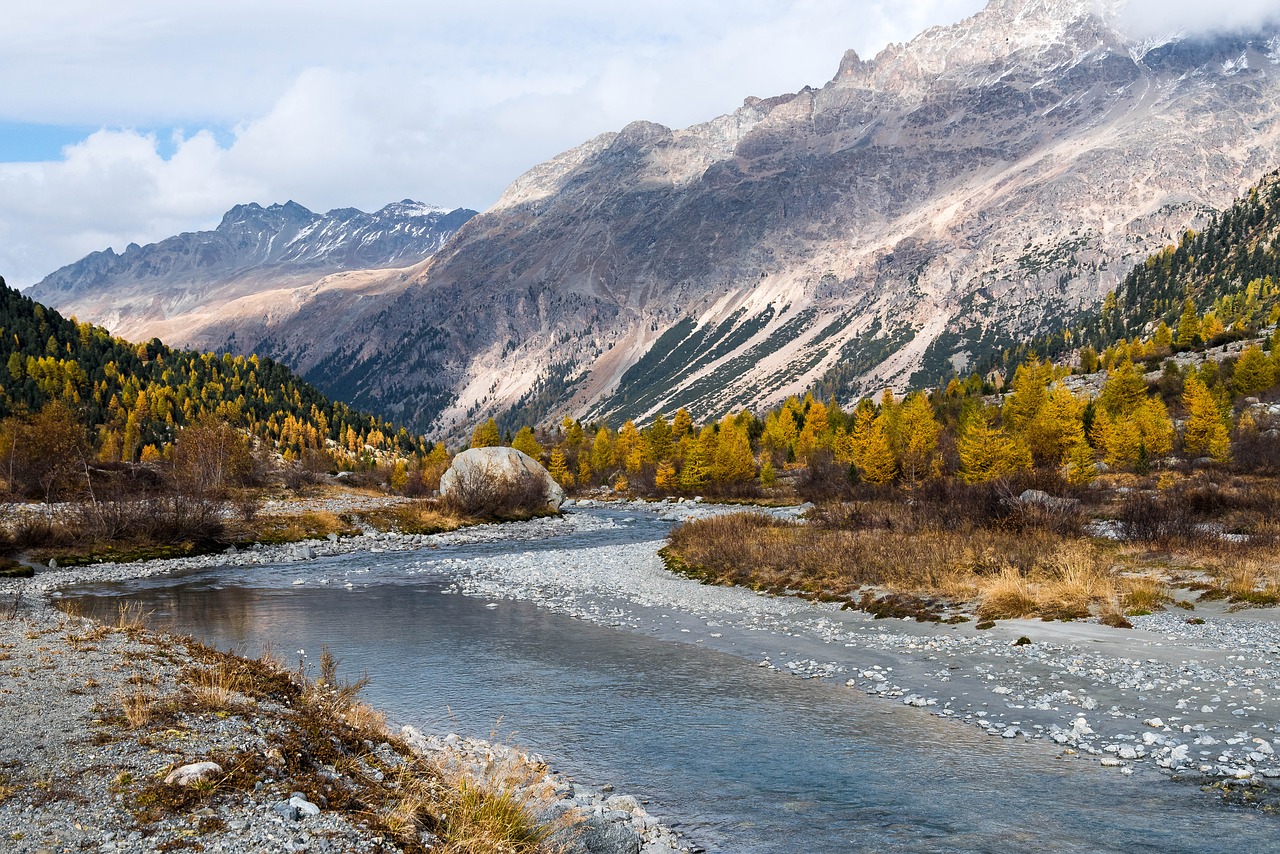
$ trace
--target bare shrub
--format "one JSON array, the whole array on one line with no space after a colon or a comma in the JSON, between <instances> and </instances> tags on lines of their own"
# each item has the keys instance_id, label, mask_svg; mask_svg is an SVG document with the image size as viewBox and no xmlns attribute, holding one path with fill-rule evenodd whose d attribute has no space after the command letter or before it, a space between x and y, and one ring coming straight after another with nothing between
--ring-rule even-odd
<instances>
[{"instance_id":1,"label":"bare shrub","mask_svg":"<svg viewBox=\"0 0 1280 854\"><path fill-rule=\"evenodd\" d=\"M805 501L820 502L846 499L853 496L852 483L849 476L849 467L836 461L831 451L817 451L812 456L802 475L796 484L796 491Z\"/></svg>"},{"instance_id":2,"label":"bare shrub","mask_svg":"<svg viewBox=\"0 0 1280 854\"><path fill-rule=\"evenodd\" d=\"M441 499L446 509L457 514L481 519L506 520L529 518L546 513L549 499L546 483L536 475L526 472L515 475L501 475L473 467L457 471L448 492Z\"/></svg>"},{"instance_id":3,"label":"bare shrub","mask_svg":"<svg viewBox=\"0 0 1280 854\"><path fill-rule=\"evenodd\" d=\"M206 498L182 494L167 494L128 499L77 504L73 510L77 528L84 540L95 542L129 541L168 545L189 542L206 543L219 541L224 533L224 525L218 504Z\"/></svg>"},{"instance_id":4,"label":"bare shrub","mask_svg":"<svg viewBox=\"0 0 1280 854\"><path fill-rule=\"evenodd\" d=\"M1184 541L1192 539L1195 520L1188 506L1175 496L1137 492L1125 498L1119 509L1118 518L1124 538L1136 542L1167 544L1176 541Z\"/></svg>"}]
</instances>

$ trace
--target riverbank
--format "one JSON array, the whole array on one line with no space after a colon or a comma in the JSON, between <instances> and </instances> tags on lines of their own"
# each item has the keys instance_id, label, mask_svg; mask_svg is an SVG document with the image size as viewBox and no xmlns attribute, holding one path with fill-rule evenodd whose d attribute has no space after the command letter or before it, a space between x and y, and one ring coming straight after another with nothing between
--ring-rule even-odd
<instances>
[{"instance_id":1,"label":"riverbank","mask_svg":"<svg viewBox=\"0 0 1280 854\"><path fill-rule=\"evenodd\" d=\"M11 737L0 746L0 837L7 852L76 850L129 851L450 851L446 830L475 809L475 803L454 794L481 791L493 803L508 794L553 831L541 850L591 854L625 854L696 851L653 817L634 798L580 785L536 757L506 746L454 736L384 731L379 713L355 703L327 707L330 720L316 719L310 699L325 676L305 678L282 667L210 651L188 640L147 632L132 614L113 627L65 614L52 607L58 588L90 581L138 578L198 567L227 566L230 572L272 562L313 559L322 555L432 548L464 538L469 542L546 537L600 523L590 517L539 519L516 526L481 526L424 540L416 535L364 535L177 560L42 570L33 579L0 581L0 724ZM163 782L177 768L212 761L219 768L189 788ZM406 807L408 778L431 781L420 800Z\"/></svg>"},{"instance_id":2,"label":"riverbank","mask_svg":"<svg viewBox=\"0 0 1280 854\"><path fill-rule=\"evenodd\" d=\"M998 737L1039 743L1046 754L1094 764L1093 773L1133 774L1157 784L1160 772L1205 787L1233 800L1271 803L1269 772L1274 770L1262 741L1275 744L1274 688L1280 681L1274 667L1273 610L1232 612L1202 604L1194 614L1201 624L1184 622L1192 615L1171 613L1137 618L1134 630L1118 630L1087 622L1000 621L989 631L874 618L827 604L701 584L667 573L656 553L664 542L656 536L652 541L572 550L540 549L465 559L431 547L441 541L370 539L366 547L401 552L393 571L451 578L451 590L493 602L517 599L592 622L727 652L760 665L762 670L827 681L874 695L896 705L893 716L938 715ZM591 507L571 507L566 518L473 529L442 536L469 538L471 542L543 539L554 522L564 534L627 525L627 518L596 513ZM696 504L626 502L608 507L675 521L739 509ZM308 571L298 558L297 589L329 583L330 571ZM101 568L103 581L157 568L145 566ZM34 580L52 591L59 573L41 572ZM269 563L273 553L244 552L245 561ZM353 542L339 541L328 546L355 551ZM795 508L770 512L794 516ZM938 729L944 739L954 726Z\"/></svg>"}]
</instances>

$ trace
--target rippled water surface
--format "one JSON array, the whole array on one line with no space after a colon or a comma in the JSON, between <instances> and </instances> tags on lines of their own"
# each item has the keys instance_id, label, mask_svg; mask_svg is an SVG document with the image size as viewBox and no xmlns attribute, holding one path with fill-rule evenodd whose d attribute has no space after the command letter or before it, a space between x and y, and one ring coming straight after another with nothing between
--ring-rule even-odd
<instances>
[{"instance_id":1,"label":"rippled water surface","mask_svg":"<svg viewBox=\"0 0 1280 854\"><path fill-rule=\"evenodd\" d=\"M110 615L123 595L154 611L154 622L253 655L268 641L288 658L303 650L310 661L327 645L340 657L344 673L372 677L366 696L398 722L486 737L495 730L544 755L586 783L605 783L650 800L650 811L672 822L707 851L782 854L866 851L941 852L1175 852L1280 850L1280 825L1254 812L1224 808L1197 791L1158 779L1126 779L1088 763L1057 759L1045 745L993 740L975 730L820 680L805 681L759 668L736 656L632 632L591 625L523 603L493 602L446 593L449 558L641 541L661 536L665 526L650 517L626 518L626 526L550 542L489 543L406 554L358 555L248 570L221 569L76 591L86 610ZM330 585L294 584L303 578L332 578ZM420 572L424 558L441 561L437 571Z\"/></svg>"}]
</instances>

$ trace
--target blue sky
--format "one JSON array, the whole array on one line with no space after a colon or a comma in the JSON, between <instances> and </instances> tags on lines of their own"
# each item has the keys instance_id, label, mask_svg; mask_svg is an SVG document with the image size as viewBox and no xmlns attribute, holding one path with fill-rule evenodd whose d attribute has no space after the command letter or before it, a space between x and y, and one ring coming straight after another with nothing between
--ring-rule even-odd
<instances>
[{"instance_id":1,"label":"blue sky","mask_svg":"<svg viewBox=\"0 0 1280 854\"><path fill-rule=\"evenodd\" d=\"M984 0L653 0L638 5L585 0L473 0L465 4L420 0L190 0L47 0L9 6L0 36L0 276L21 287L90 252L212 226L233 203L295 200L316 210L352 206L370 210L406 196L437 205L485 208L524 170L599 133L644 118L678 128L734 110L746 96L770 96L829 81L847 47L869 58L890 42L906 41L929 26L953 23L981 9ZM1177 0L1129 0L1134 20L1155 30L1175 25L1201 26L1274 12L1280 0L1239 0L1225 7Z\"/></svg>"}]
</instances>

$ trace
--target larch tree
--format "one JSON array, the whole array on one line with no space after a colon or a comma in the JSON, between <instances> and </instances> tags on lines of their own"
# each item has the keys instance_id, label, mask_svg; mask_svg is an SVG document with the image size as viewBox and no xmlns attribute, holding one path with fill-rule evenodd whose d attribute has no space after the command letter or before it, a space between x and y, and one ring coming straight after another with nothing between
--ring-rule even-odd
<instances>
[{"instance_id":1,"label":"larch tree","mask_svg":"<svg viewBox=\"0 0 1280 854\"><path fill-rule=\"evenodd\" d=\"M496 447L502 445L501 434L494 418L491 417L475 428L472 434L470 444L470 448ZM354 438L349 442L354 443Z\"/></svg>"},{"instance_id":2,"label":"larch tree","mask_svg":"<svg viewBox=\"0 0 1280 854\"><path fill-rule=\"evenodd\" d=\"M533 430L528 426L523 426L516 434L511 443L511 447L524 453L530 457L541 462L545 452L542 446L537 440Z\"/></svg>"},{"instance_id":3,"label":"larch tree","mask_svg":"<svg viewBox=\"0 0 1280 854\"><path fill-rule=\"evenodd\" d=\"M858 467L859 476L866 482L879 485L891 482L897 475L897 464L889 435L888 420L882 415L876 418L865 432Z\"/></svg>"},{"instance_id":4,"label":"larch tree","mask_svg":"<svg viewBox=\"0 0 1280 854\"><path fill-rule=\"evenodd\" d=\"M1230 448L1229 433L1223 415L1213 394L1197 376L1193 375L1187 380L1182 401L1187 413L1183 437L1183 445L1186 455L1193 458L1207 456L1224 463L1230 459Z\"/></svg>"},{"instance_id":5,"label":"larch tree","mask_svg":"<svg viewBox=\"0 0 1280 854\"><path fill-rule=\"evenodd\" d=\"M965 482L974 483L995 480L1032 467L1032 460L1030 452L1026 445L1016 437L1009 436L1004 430L993 426L989 416L986 412L972 415L957 440L957 450L960 460L960 476Z\"/></svg>"},{"instance_id":6,"label":"larch tree","mask_svg":"<svg viewBox=\"0 0 1280 854\"><path fill-rule=\"evenodd\" d=\"M903 478L911 485L930 476L934 471L935 454L941 432L941 426L935 418L932 406L922 392L916 392L909 395L901 404L895 433L893 437L894 453Z\"/></svg>"}]
</instances>

